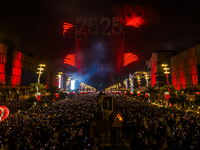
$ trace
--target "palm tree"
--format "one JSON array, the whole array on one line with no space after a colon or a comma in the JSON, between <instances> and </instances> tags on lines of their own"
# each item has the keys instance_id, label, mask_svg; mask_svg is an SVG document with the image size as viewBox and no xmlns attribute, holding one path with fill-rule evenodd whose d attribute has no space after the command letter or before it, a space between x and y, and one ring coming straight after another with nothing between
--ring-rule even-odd
<instances>
[{"instance_id":1,"label":"palm tree","mask_svg":"<svg viewBox=\"0 0 200 150\"><path fill-rule=\"evenodd\" d=\"M148 86L145 91L145 93L149 93L150 95L150 100L152 103L152 100L155 95L156 91L155 87L152 87Z\"/></svg>"},{"instance_id":2,"label":"palm tree","mask_svg":"<svg viewBox=\"0 0 200 150\"><path fill-rule=\"evenodd\" d=\"M42 93L46 93L46 85L41 84L41 82L38 86L38 83L31 83L31 85L28 90L29 92L33 94L37 92L37 85L38 87L38 91Z\"/></svg>"}]
</instances>

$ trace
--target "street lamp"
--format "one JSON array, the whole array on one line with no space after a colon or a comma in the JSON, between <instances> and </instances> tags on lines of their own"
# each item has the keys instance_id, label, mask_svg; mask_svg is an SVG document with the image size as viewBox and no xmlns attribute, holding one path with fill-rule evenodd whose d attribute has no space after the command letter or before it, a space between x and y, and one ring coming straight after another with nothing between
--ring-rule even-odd
<instances>
[{"instance_id":1,"label":"street lamp","mask_svg":"<svg viewBox=\"0 0 200 150\"><path fill-rule=\"evenodd\" d=\"M162 67L165 67L163 69L165 74L166 74L167 81L168 89L169 93L170 92L168 78L168 74L171 74L169 73L171 72L167 71L171 69L166 67L168 67L168 64L162 64Z\"/></svg>"},{"instance_id":2,"label":"street lamp","mask_svg":"<svg viewBox=\"0 0 200 150\"><path fill-rule=\"evenodd\" d=\"M39 95L40 95L39 90L40 79L42 72L44 69L43 67L47 66L44 64L39 64L39 68L36 69L39 70L35 73L40 75L38 75L38 84L36 88L37 91L36 96Z\"/></svg>"},{"instance_id":3,"label":"street lamp","mask_svg":"<svg viewBox=\"0 0 200 150\"><path fill-rule=\"evenodd\" d=\"M169 83L168 78L168 74L170 74L169 70L171 69L169 67L168 69L168 64L162 64L162 67L165 67L163 68L165 75L166 73L166 77L168 88L169 93L170 95ZM168 107L169 105L169 99L168 101Z\"/></svg>"}]
</instances>

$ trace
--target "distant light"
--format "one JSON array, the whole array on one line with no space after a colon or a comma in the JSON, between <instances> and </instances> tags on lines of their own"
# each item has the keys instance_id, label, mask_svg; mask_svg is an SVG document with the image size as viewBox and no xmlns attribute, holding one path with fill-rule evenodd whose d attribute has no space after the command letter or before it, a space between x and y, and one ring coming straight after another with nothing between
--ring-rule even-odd
<instances>
[{"instance_id":1,"label":"distant light","mask_svg":"<svg viewBox=\"0 0 200 150\"><path fill-rule=\"evenodd\" d=\"M71 80L71 90L75 90L75 84L76 80Z\"/></svg>"}]
</instances>

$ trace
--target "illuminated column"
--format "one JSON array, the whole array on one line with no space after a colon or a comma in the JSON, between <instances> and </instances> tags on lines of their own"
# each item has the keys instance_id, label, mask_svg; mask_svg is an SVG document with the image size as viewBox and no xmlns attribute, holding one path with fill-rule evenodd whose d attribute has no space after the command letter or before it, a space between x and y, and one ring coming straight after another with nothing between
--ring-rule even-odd
<instances>
[{"instance_id":1,"label":"illuminated column","mask_svg":"<svg viewBox=\"0 0 200 150\"><path fill-rule=\"evenodd\" d=\"M61 86L61 77L63 73L64 72L58 72L58 76L57 74L58 78L58 87L60 90Z\"/></svg>"},{"instance_id":2,"label":"illuminated column","mask_svg":"<svg viewBox=\"0 0 200 150\"><path fill-rule=\"evenodd\" d=\"M76 86L75 88L76 79L72 79L74 80L71 80L71 90L75 90Z\"/></svg>"},{"instance_id":3,"label":"illuminated column","mask_svg":"<svg viewBox=\"0 0 200 150\"><path fill-rule=\"evenodd\" d=\"M71 77L68 77L66 84L66 88L68 92L69 88Z\"/></svg>"},{"instance_id":4,"label":"illuminated column","mask_svg":"<svg viewBox=\"0 0 200 150\"><path fill-rule=\"evenodd\" d=\"M149 86L148 83L149 76L146 71L145 73L144 71L146 82L147 88Z\"/></svg>"},{"instance_id":5,"label":"illuminated column","mask_svg":"<svg viewBox=\"0 0 200 150\"><path fill-rule=\"evenodd\" d=\"M129 78L130 86L132 92L133 90L133 83L132 78Z\"/></svg>"}]
</instances>

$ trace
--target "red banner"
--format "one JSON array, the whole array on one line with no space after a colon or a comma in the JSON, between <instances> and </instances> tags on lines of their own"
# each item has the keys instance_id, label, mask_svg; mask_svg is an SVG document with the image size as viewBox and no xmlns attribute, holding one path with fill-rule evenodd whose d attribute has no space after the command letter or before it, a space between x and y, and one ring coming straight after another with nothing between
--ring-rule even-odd
<instances>
[{"instance_id":1,"label":"red banner","mask_svg":"<svg viewBox=\"0 0 200 150\"><path fill-rule=\"evenodd\" d=\"M40 95L37 95L37 100L40 101Z\"/></svg>"},{"instance_id":2,"label":"red banner","mask_svg":"<svg viewBox=\"0 0 200 150\"><path fill-rule=\"evenodd\" d=\"M148 93L145 93L145 97L148 98L149 97Z\"/></svg>"},{"instance_id":3,"label":"red banner","mask_svg":"<svg viewBox=\"0 0 200 150\"><path fill-rule=\"evenodd\" d=\"M170 96L169 94L165 94L165 100L169 100Z\"/></svg>"},{"instance_id":4,"label":"red banner","mask_svg":"<svg viewBox=\"0 0 200 150\"><path fill-rule=\"evenodd\" d=\"M55 97L58 98L59 98L59 93L55 93Z\"/></svg>"}]
</instances>

